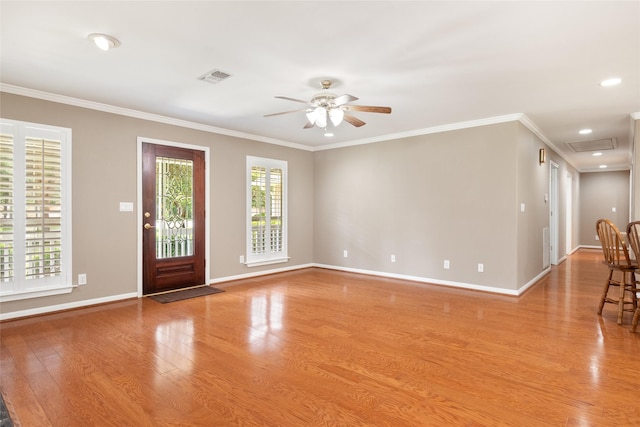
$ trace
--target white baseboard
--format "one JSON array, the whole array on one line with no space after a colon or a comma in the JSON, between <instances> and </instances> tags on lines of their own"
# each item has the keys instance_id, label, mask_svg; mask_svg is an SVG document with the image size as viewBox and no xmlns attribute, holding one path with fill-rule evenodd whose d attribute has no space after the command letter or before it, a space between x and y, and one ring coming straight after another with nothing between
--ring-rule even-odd
<instances>
[{"instance_id":1,"label":"white baseboard","mask_svg":"<svg viewBox=\"0 0 640 427\"><path fill-rule=\"evenodd\" d=\"M468 283L448 281L430 278L415 276L383 272L359 269L320 264L313 264L317 267L348 272L398 279L428 284L433 284L458 288L501 294L506 295L517 296L521 293L523 288L520 290L512 290ZM532 283L524 286L526 287L531 286Z\"/></svg>"},{"instance_id":2,"label":"white baseboard","mask_svg":"<svg viewBox=\"0 0 640 427\"><path fill-rule=\"evenodd\" d=\"M580 249L596 249L601 250L602 248L601 246L587 245L581 245L577 248Z\"/></svg>"},{"instance_id":3,"label":"white baseboard","mask_svg":"<svg viewBox=\"0 0 640 427\"><path fill-rule=\"evenodd\" d=\"M518 290L513 290L469 283L449 281L423 277L376 271L313 263L299 265L244 274L211 279L208 284L218 284L279 273L315 267L374 276L404 280L426 284L431 284L500 294L514 296L519 296L550 272L550 268L546 269ZM49 313L117 301L139 297L137 292L130 293L63 304L53 305L6 313L0 313L0 321Z\"/></svg>"},{"instance_id":4,"label":"white baseboard","mask_svg":"<svg viewBox=\"0 0 640 427\"><path fill-rule=\"evenodd\" d=\"M308 264L300 265L278 269L218 278L210 280L210 284L218 284L243 279L252 278L282 272L314 267L381 277L398 279L427 284L431 284L500 294L514 296L519 296L532 286L552 270L547 268L519 289L515 290L468 283L449 281L423 277L353 268L315 263Z\"/></svg>"},{"instance_id":5,"label":"white baseboard","mask_svg":"<svg viewBox=\"0 0 640 427\"><path fill-rule=\"evenodd\" d=\"M305 264L285 267L281 268L265 270L257 272L238 275L215 278L209 280L209 284L216 284L238 280L257 277L278 273L297 270L317 266L310 262L309 264Z\"/></svg>"},{"instance_id":6,"label":"white baseboard","mask_svg":"<svg viewBox=\"0 0 640 427\"><path fill-rule=\"evenodd\" d=\"M11 312L7 313L0 313L0 321L43 314L89 306L111 302L112 302L139 297L136 292L131 292L133 293L122 294L105 297L62 304L39 307L37 308Z\"/></svg>"}]
</instances>

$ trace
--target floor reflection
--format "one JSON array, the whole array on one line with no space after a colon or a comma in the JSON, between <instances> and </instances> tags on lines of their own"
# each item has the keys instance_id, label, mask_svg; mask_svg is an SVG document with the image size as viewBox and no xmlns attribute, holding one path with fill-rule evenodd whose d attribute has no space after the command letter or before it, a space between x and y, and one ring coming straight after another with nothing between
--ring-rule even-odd
<instances>
[{"instance_id":1,"label":"floor reflection","mask_svg":"<svg viewBox=\"0 0 640 427\"><path fill-rule=\"evenodd\" d=\"M193 319L176 319L157 325L155 331L155 340L156 348L155 355L157 366L163 366L168 362L189 373L193 369L194 347L194 328Z\"/></svg>"},{"instance_id":2,"label":"floor reflection","mask_svg":"<svg viewBox=\"0 0 640 427\"><path fill-rule=\"evenodd\" d=\"M280 339L278 335L272 333L283 329L284 295L279 292L271 292L267 295L258 295L251 297L251 308L250 312L251 320L251 325L248 336L251 352L260 352L273 350L279 347Z\"/></svg>"}]
</instances>

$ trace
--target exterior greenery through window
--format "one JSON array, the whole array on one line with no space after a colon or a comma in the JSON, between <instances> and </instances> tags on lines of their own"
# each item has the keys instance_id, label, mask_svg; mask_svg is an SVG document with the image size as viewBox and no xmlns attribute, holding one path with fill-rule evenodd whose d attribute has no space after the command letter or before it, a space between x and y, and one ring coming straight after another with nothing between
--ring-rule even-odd
<instances>
[{"instance_id":1,"label":"exterior greenery through window","mask_svg":"<svg viewBox=\"0 0 640 427\"><path fill-rule=\"evenodd\" d=\"M71 130L7 120L2 119L0 135L0 299L4 301L71 292L70 276L71 261L70 240L70 156Z\"/></svg>"},{"instance_id":2,"label":"exterior greenery through window","mask_svg":"<svg viewBox=\"0 0 640 427\"><path fill-rule=\"evenodd\" d=\"M287 162L283 161L247 156L247 165L248 198L247 203L248 212L247 231L247 265L251 266L268 264L278 262L284 262L288 260L287 253Z\"/></svg>"}]
</instances>

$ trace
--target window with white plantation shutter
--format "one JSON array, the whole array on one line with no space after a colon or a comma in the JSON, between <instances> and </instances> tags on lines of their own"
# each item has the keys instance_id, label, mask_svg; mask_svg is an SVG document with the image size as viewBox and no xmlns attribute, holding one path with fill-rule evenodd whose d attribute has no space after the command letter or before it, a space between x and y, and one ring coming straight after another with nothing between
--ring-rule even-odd
<instances>
[{"instance_id":1,"label":"window with white plantation shutter","mask_svg":"<svg viewBox=\"0 0 640 427\"><path fill-rule=\"evenodd\" d=\"M249 267L287 261L287 217L286 213L287 179L287 162L283 161L247 156L247 250L246 263Z\"/></svg>"},{"instance_id":2,"label":"window with white plantation shutter","mask_svg":"<svg viewBox=\"0 0 640 427\"><path fill-rule=\"evenodd\" d=\"M2 119L0 135L0 300L5 301L65 293L71 291L70 174L71 130L42 125L32 124Z\"/></svg>"}]
</instances>

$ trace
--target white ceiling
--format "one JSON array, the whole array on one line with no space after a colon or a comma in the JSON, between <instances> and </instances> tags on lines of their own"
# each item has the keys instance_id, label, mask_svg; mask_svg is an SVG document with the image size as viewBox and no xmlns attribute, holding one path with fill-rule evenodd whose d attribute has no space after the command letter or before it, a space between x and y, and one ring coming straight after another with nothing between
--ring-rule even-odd
<instances>
[{"instance_id":1,"label":"white ceiling","mask_svg":"<svg viewBox=\"0 0 640 427\"><path fill-rule=\"evenodd\" d=\"M455 127L468 122L485 123L522 113L544 138L580 171L592 171L605 162L609 170L630 168L630 116L640 119L640 1L532 1L528 2L442 1L201 1L61 2L1 1L0 6L1 30L1 82L3 91L68 97L192 122L235 135L252 134L259 140L317 148L379 140ZM345 122L334 130L334 138L325 138L320 128L304 130L305 118L303 112L266 118L264 114L297 109L304 104L273 98L278 95L307 100L319 91L322 78L337 80L332 91L338 95L347 93L360 98L352 104L390 106L393 114L353 113L368 124L356 129ZM566 142L616 137L618 147L595 159L590 153L575 153ZM92 32L108 33L121 41L121 47L107 52L99 51L86 37ZM206 83L197 78L216 68L232 76L219 84ZM601 88L598 82L612 76L621 77L621 86ZM586 127L594 129L590 136L579 136L578 130Z\"/></svg>"}]
</instances>

